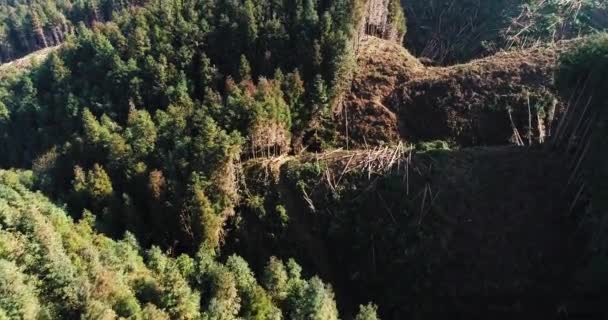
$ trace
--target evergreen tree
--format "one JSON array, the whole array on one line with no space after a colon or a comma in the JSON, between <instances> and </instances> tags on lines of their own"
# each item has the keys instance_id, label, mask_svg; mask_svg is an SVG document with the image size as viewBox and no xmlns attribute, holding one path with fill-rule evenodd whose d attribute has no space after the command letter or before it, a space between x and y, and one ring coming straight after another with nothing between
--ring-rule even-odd
<instances>
[{"instance_id":1,"label":"evergreen tree","mask_svg":"<svg viewBox=\"0 0 608 320\"><path fill-rule=\"evenodd\" d=\"M287 296L287 285L289 280L286 268L282 261L281 261L275 257L271 257L269 261L264 270L263 283L265 287L269 292L273 298L278 301L284 300Z\"/></svg>"},{"instance_id":2,"label":"evergreen tree","mask_svg":"<svg viewBox=\"0 0 608 320\"><path fill-rule=\"evenodd\" d=\"M157 137L157 131L154 123L149 113L145 110L132 110L129 114L126 131L125 130L126 140L133 150L133 157L136 159L141 159L154 150Z\"/></svg>"},{"instance_id":3,"label":"evergreen tree","mask_svg":"<svg viewBox=\"0 0 608 320\"><path fill-rule=\"evenodd\" d=\"M324 114L328 112L329 102L328 90L325 82L321 75L317 74L315 78L313 85L313 90L312 94L313 100L314 112Z\"/></svg>"},{"instance_id":4,"label":"evergreen tree","mask_svg":"<svg viewBox=\"0 0 608 320\"><path fill-rule=\"evenodd\" d=\"M379 320L379 318L377 315L377 306L373 304L368 304L366 305L360 305L359 307L359 311L355 318L355 320Z\"/></svg>"},{"instance_id":5,"label":"evergreen tree","mask_svg":"<svg viewBox=\"0 0 608 320\"><path fill-rule=\"evenodd\" d=\"M189 209L192 221L192 227L195 239L199 244L212 249L218 248L220 241L221 229L223 222L222 217L217 214L213 208L211 202L195 181L191 187L192 199L190 200Z\"/></svg>"},{"instance_id":6,"label":"evergreen tree","mask_svg":"<svg viewBox=\"0 0 608 320\"><path fill-rule=\"evenodd\" d=\"M331 288L324 285L320 279L314 276L309 282L301 297L298 297L295 308L291 315L293 320L307 320L311 319L318 320L338 320L338 312L334 300L334 296Z\"/></svg>"},{"instance_id":7,"label":"evergreen tree","mask_svg":"<svg viewBox=\"0 0 608 320\"><path fill-rule=\"evenodd\" d=\"M106 200L113 195L113 189L112 184L110 178L101 165L95 164L92 169L93 170L88 171L86 178L87 183L86 188L86 192L91 196L94 201L102 201Z\"/></svg>"},{"instance_id":8,"label":"evergreen tree","mask_svg":"<svg viewBox=\"0 0 608 320\"><path fill-rule=\"evenodd\" d=\"M18 267L14 262L0 259L0 309L4 315L4 319L25 319L32 320L37 319L39 314L41 314L41 304L36 294L36 290L33 284L35 279L29 279ZM2 315L0 312L0 319Z\"/></svg>"},{"instance_id":9,"label":"evergreen tree","mask_svg":"<svg viewBox=\"0 0 608 320\"><path fill-rule=\"evenodd\" d=\"M239 72L238 76L240 81L246 81L251 80L251 73L252 71L249 62L245 56L246 55L241 55L240 60L239 68Z\"/></svg>"},{"instance_id":10,"label":"evergreen tree","mask_svg":"<svg viewBox=\"0 0 608 320\"><path fill-rule=\"evenodd\" d=\"M251 50L255 47L255 43L258 37L258 24L256 16L256 11L254 2L251 0L245 0L243 4L243 11L244 19L243 23L246 28L246 41L247 45L246 49Z\"/></svg>"}]
</instances>

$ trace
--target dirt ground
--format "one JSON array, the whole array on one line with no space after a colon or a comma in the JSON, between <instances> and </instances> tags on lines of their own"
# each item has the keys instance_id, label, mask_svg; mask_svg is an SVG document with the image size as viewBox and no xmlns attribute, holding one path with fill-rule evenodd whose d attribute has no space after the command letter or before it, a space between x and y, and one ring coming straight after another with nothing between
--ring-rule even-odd
<instances>
[{"instance_id":1,"label":"dirt ground","mask_svg":"<svg viewBox=\"0 0 608 320\"><path fill-rule=\"evenodd\" d=\"M542 142L550 135L555 116L560 114L561 105L552 92L554 71L558 54L567 44L563 43L556 46L501 53L465 64L446 67L425 66L398 44L372 37L364 37L360 44L358 55L358 67L350 89L334 110L343 144L351 147L382 144L400 139L411 142L430 140L444 140L463 146L517 144L532 144Z\"/></svg>"}]
</instances>

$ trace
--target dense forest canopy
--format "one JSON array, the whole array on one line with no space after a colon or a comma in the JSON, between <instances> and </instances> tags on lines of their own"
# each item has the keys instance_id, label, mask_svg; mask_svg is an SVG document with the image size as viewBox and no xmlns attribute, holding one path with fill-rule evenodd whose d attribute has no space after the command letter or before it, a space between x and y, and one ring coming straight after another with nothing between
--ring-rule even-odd
<instances>
[{"instance_id":1,"label":"dense forest canopy","mask_svg":"<svg viewBox=\"0 0 608 320\"><path fill-rule=\"evenodd\" d=\"M235 256L220 264L215 258L223 239L225 220L232 216L239 196L236 163L241 158L277 155L290 151L292 134L296 134L317 114L329 114L329 103L351 68L355 22L352 14L356 3L349 1L156 1L148 3L83 2L12 2L2 6L4 27L3 55L9 59L35 49L67 41L63 46L30 71L8 75L2 79L0 108L2 145L2 167L33 168L29 184L67 205L67 212L53 207L39 195L30 194L13 173L3 174L4 216L1 229L8 238L17 236L16 247L3 247L3 296L0 306L7 318L123 317L153 319L232 319L238 317L261 319L334 319L338 317L332 290L317 278L308 281L300 278L301 269L294 261L287 264L273 258L268 265L268 290L260 286L243 260ZM64 240L48 244L51 254L13 252L18 247L40 246L35 229L44 228ZM92 233L92 227L120 239L127 230L135 234L122 244ZM152 243L172 252L176 259L166 257L159 249L152 249L141 258L141 250L134 237L147 249ZM19 227L21 216L33 217L34 229ZM77 258L85 249L103 257ZM365 317L376 315L371 305L362 309ZM52 276L49 281L35 282L44 272ZM40 203L40 210L27 206L28 202ZM99 281L109 282L102 293ZM79 287L89 288L90 292L78 292ZM72 225L70 216L81 222ZM34 20L30 25L14 25ZM8 281L17 281L15 289Z\"/></svg>"},{"instance_id":2,"label":"dense forest canopy","mask_svg":"<svg viewBox=\"0 0 608 320\"><path fill-rule=\"evenodd\" d=\"M85 207L104 214L100 221L106 221L111 235L133 230L143 242L178 246L183 250L193 250L205 240L215 249L220 241L219 228L234 206L237 187L233 164L243 153L244 157L286 153L291 145L291 136L298 133L316 114L329 114L329 102L351 67L354 25L352 11L356 3L347 1L319 2L309 0L288 2L258 1L170 1L160 0L143 7L133 7L106 24L95 24L91 30L80 24L75 36L37 68L28 73L3 79L1 150L7 155L0 160L5 167L35 167L43 189L69 204L72 212L79 214Z\"/></svg>"},{"instance_id":3,"label":"dense forest canopy","mask_svg":"<svg viewBox=\"0 0 608 320\"><path fill-rule=\"evenodd\" d=\"M145 1L133 0L100 0L78 0L74 1L66 0L3 0L0 4L0 61L5 62L22 56L33 51L43 48L60 44L66 40L68 36L74 33L75 29L79 24L92 25L110 20L117 14L130 7L142 5Z\"/></svg>"},{"instance_id":4,"label":"dense forest canopy","mask_svg":"<svg viewBox=\"0 0 608 320\"><path fill-rule=\"evenodd\" d=\"M1 171L0 177L0 319L147 319L151 320L178 319L338 319L332 288L318 278L304 279L301 267L294 260L282 261L273 257L268 262L259 281L243 259L234 254L220 263L214 252L202 249L192 256L180 255L173 258L166 255L157 246L147 250L142 249L133 235L127 233L122 240L114 241L94 231L95 217L88 212L77 224L60 208L52 204L41 194L30 191L32 173ZM361 319L374 319L376 313L373 305L361 306Z\"/></svg>"}]
</instances>

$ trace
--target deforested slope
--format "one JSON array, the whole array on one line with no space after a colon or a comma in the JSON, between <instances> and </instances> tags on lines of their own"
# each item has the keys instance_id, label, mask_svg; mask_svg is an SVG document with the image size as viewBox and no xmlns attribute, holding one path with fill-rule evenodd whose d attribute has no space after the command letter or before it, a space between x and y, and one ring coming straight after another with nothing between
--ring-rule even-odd
<instances>
[{"instance_id":1,"label":"deforested slope","mask_svg":"<svg viewBox=\"0 0 608 320\"><path fill-rule=\"evenodd\" d=\"M351 145L380 144L401 139L412 142L428 140L446 140L462 146L481 145L526 144L541 142L550 134L555 115L560 113L561 107L553 89L553 77L559 52L573 43L564 43L532 49L505 52L469 63L447 67L425 66L399 45L372 36L362 40L358 53L358 67L350 89L333 111L343 140Z\"/></svg>"},{"instance_id":2,"label":"deforested slope","mask_svg":"<svg viewBox=\"0 0 608 320\"><path fill-rule=\"evenodd\" d=\"M273 162L253 160L245 164L248 190L244 206L239 209L241 227L232 234L233 244L252 262L256 261L255 247L273 247L284 255L294 255L305 265L333 283L341 306L356 305L367 299L378 302L383 319L400 319L405 315L427 319L455 316L481 318L498 314L525 319L548 318L557 315L557 307L562 303L574 309L577 303L569 304L569 298L577 294L572 284L584 246L576 232L576 224L568 217L571 201L564 194L564 185L568 178L567 163L542 148L525 148L514 146L469 148L457 151L442 150L414 151L402 145L364 150L338 150L316 155L306 154ZM282 220L278 207L287 209L287 218Z\"/></svg>"}]
</instances>

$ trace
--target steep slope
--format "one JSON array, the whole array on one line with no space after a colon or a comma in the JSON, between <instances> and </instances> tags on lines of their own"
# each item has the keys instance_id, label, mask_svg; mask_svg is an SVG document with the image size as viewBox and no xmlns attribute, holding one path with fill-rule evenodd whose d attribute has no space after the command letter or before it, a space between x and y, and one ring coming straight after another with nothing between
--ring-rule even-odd
<instances>
[{"instance_id":1,"label":"steep slope","mask_svg":"<svg viewBox=\"0 0 608 320\"><path fill-rule=\"evenodd\" d=\"M453 151L412 152L403 146L354 151L338 150L316 155L304 154L296 158L278 162L274 169L255 159L245 166L250 168L247 182L252 198L264 199L262 209L245 206L238 210L242 225L230 235L241 252L255 252L256 247L274 247L282 255L293 255L336 286L337 299L344 308L369 299L378 303L383 319L401 319L405 316L425 319L456 315L463 318L481 318L500 314L507 318L537 319L555 317L561 305L576 309L572 280L581 262L583 242L576 233L576 223L569 218L570 198L563 196L568 175L568 164L542 149L511 146L476 148ZM276 228L275 209L278 205L287 208L286 228ZM265 180L263 176L274 170L280 179ZM315 242L307 241L302 232L316 236ZM599 306L586 310L597 314ZM332 268L342 272L328 272L327 264ZM297 210L288 202L298 202ZM264 210L266 216L261 216L256 210Z\"/></svg>"},{"instance_id":2,"label":"steep slope","mask_svg":"<svg viewBox=\"0 0 608 320\"><path fill-rule=\"evenodd\" d=\"M358 68L349 91L334 109L335 118L344 141L351 145L380 144L400 139L413 142L424 140L447 140L462 146L478 145L525 144L541 142L550 134L554 118L560 111L560 105L551 90L558 52L573 44L566 43L534 49L501 53L487 58L449 67L429 67L423 65L398 44L372 37L367 37L361 40L358 58Z\"/></svg>"},{"instance_id":3,"label":"steep slope","mask_svg":"<svg viewBox=\"0 0 608 320\"><path fill-rule=\"evenodd\" d=\"M334 112L340 114L341 133L344 133L346 139L360 143L365 141L372 144L377 144L398 139L398 120L395 113L386 102L386 98L400 85L409 81L425 71L424 66L414 57L396 43L371 36L364 36L359 42L357 66L350 90L344 96L343 103L338 105Z\"/></svg>"}]
</instances>

